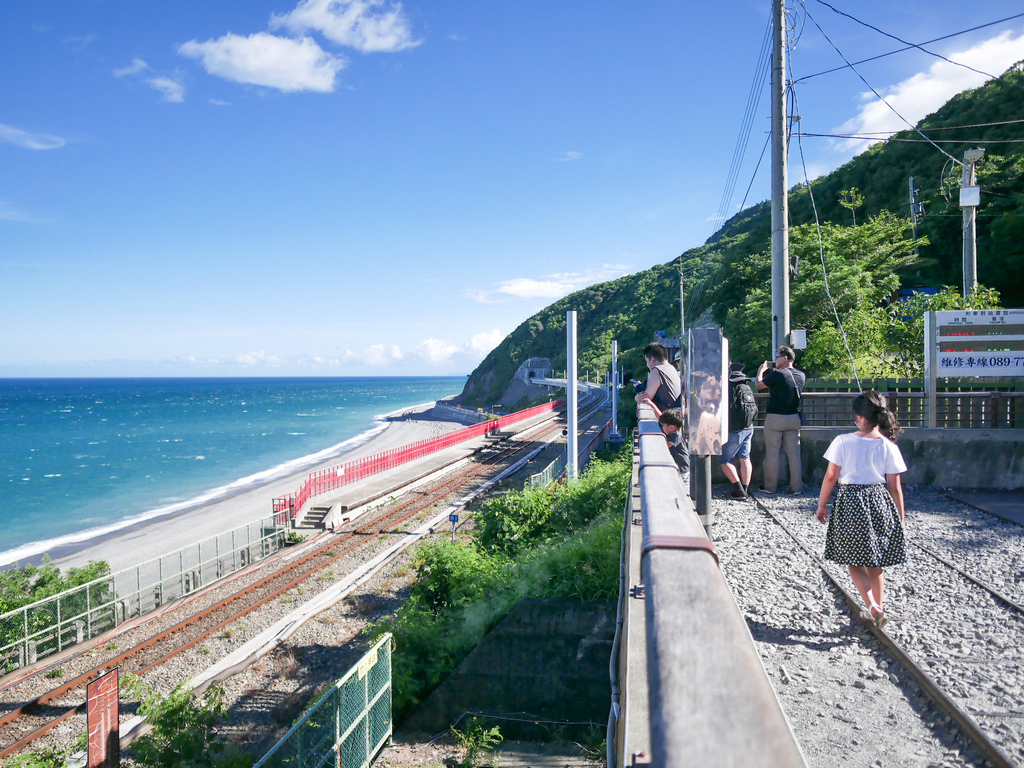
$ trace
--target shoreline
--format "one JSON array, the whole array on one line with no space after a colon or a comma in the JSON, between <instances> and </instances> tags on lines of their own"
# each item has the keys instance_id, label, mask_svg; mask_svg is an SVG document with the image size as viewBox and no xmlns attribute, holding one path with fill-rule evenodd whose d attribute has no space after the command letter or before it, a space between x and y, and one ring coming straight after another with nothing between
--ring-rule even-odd
<instances>
[{"instance_id":1,"label":"shoreline","mask_svg":"<svg viewBox=\"0 0 1024 768\"><path fill-rule=\"evenodd\" d=\"M231 484L213 498L196 497L196 501L163 514L142 513L147 516L108 531L98 530L92 535L83 530L81 540L61 544L0 564L1 571L18 565L39 564L45 557L63 572L72 567L80 567L95 559L107 562L112 573L135 566L270 515L272 498L293 493L310 473L354 459L399 447L460 428L462 424L434 416L434 401L376 416L369 429L339 444L339 448L326 455L312 454L317 457L277 475L231 490Z\"/></svg>"}]
</instances>

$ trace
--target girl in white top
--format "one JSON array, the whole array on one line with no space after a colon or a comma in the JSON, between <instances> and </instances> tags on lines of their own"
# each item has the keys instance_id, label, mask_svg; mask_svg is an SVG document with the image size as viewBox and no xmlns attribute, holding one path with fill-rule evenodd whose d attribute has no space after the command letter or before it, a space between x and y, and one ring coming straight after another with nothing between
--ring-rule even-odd
<instances>
[{"instance_id":1,"label":"girl in white top","mask_svg":"<svg viewBox=\"0 0 1024 768\"><path fill-rule=\"evenodd\" d=\"M830 463L822 484L817 513L818 522L828 523L824 558L848 565L851 577L877 626L882 627L887 621L883 606L884 594L883 568L906 561L903 529L904 505L900 476L907 468L894 441L901 430L894 414L888 410L885 396L870 389L854 399L853 412L858 431L836 437L824 454ZM839 484L831 515L828 508L829 497Z\"/></svg>"}]
</instances>

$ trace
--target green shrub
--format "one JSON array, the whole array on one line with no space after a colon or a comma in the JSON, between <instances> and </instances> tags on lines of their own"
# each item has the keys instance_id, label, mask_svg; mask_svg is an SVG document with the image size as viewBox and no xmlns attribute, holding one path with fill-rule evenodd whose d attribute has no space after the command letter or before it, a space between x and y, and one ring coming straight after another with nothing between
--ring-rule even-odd
<instances>
[{"instance_id":1,"label":"green shrub","mask_svg":"<svg viewBox=\"0 0 1024 768\"><path fill-rule=\"evenodd\" d=\"M546 486L527 488L488 500L476 516L479 543L487 549L513 555L540 542L559 539L582 529L603 512L620 508L629 484L630 451L622 451L612 462L594 458L576 482L553 483Z\"/></svg>"},{"instance_id":2,"label":"green shrub","mask_svg":"<svg viewBox=\"0 0 1024 768\"><path fill-rule=\"evenodd\" d=\"M481 542L441 542L424 547L415 562L418 578L407 601L395 614L369 627L375 638L388 631L395 636L395 651L392 657L393 703L398 718L432 691L497 623L525 597L610 601L617 595L623 506L632 464L621 456L612 462L595 461L577 482L511 493L489 504L492 510L487 529L478 529Z\"/></svg>"},{"instance_id":3,"label":"green shrub","mask_svg":"<svg viewBox=\"0 0 1024 768\"><path fill-rule=\"evenodd\" d=\"M214 727L225 715L222 688L215 682L200 699L185 683L178 685L168 696L160 696L146 687L139 678L133 676L125 679L121 687L130 694L143 697L138 711L152 727L152 731L133 742L131 749L139 764L161 768L188 768L193 766L215 768L247 768L254 762L250 756L228 746L214 731Z\"/></svg>"}]
</instances>

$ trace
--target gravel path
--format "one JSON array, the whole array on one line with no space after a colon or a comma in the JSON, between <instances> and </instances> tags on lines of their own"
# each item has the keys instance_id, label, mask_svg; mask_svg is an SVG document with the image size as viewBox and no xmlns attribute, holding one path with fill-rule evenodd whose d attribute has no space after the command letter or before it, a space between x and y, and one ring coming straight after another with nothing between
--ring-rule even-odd
<instances>
[{"instance_id":1,"label":"gravel path","mask_svg":"<svg viewBox=\"0 0 1024 768\"><path fill-rule=\"evenodd\" d=\"M714 537L722 565L784 709L811 766L980 766L986 763L973 747L966 747L949 720L931 704L880 645L860 618L851 616L843 599L832 590L817 564L776 523L753 503L716 498ZM886 570L888 609L893 618L886 630L919 662L930 663L930 674L958 697L960 706L975 715L1011 759L1024 764L1020 730L1024 718L1011 716L1024 708L1019 649L1024 643L1024 621L915 546L916 541L949 557L978 578L991 582L1015 600L1024 594L1024 529L988 516L925 487L906 488L908 563ZM825 527L814 521L817 488L799 497L775 496L759 498L816 553L823 552ZM855 591L844 566L829 564L847 590ZM1000 712L999 718L981 718L982 712Z\"/></svg>"}]
</instances>

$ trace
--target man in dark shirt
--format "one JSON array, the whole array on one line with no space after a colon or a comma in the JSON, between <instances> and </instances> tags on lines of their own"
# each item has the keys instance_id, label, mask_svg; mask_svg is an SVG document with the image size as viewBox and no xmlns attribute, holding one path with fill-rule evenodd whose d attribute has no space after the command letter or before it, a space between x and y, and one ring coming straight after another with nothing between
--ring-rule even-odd
<instances>
[{"instance_id":1,"label":"man in dark shirt","mask_svg":"<svg viewBox=\"0 0 1024 768\"><path fill-rule=\"evenodd\" d=\"M775 370L768 371L769 361L764 361L758 370L756 385L758 390L769 390L769 398L763 431L765 446L765 457L763 465L763 484L758 489L772 495L777 489L781 451L785 450L789 466L790 480L790 494L797 495L802 492L802 470L800 450L800 399L806 379L805 374L794 368L795 353L791 347L781 345L776 353Z\"/></svg>"}]
</instances>

